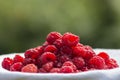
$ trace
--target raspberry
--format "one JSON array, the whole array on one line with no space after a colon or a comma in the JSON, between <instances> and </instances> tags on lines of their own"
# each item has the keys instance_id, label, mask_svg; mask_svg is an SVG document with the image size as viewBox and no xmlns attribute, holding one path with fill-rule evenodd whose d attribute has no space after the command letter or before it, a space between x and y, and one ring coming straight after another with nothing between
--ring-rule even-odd
<instances>
[{"instance_id":1,"label":"raspberry","mask_svg":"<svg viewBox=\"0 0 120 80\"><path fill-rule=\"evenodd\" d=\"M2 67L8 70L10 70L10 66L13 64L13 60L7 57L8 58L4 58L2 62Z\"/></svg>"},{"instance_id":2,"label":"raspberry","mask_svg":"<svg viewBox=\"0 0 120 80\"><path fill-rule=\"evenodd\" d=\"M92 48L87 46L79 47L81 46L77 46L73 47L73 53L74 55L84 57L82 58L88 59L93 58L91 57L95 56L95 52L91 49Z\"/></svg>"},{"instance_id":3,"label":"raspberry","mask_svg":"<svg viewBox=\"0 0 120 80\"><path fill-rule=\"evenodd\" d=\"M10 68L10 71L21 71L21 70L23 66L24 65L20 62L16 62L18 63L14 63Z\"/></svg>"},{"instance_id":4,"label":"raspberry","mask_svg":"<svg viewBox=\"0 0 120 80\"><path fill-rule=\"evenodd\" d=\"M75 64L78 69L82 69L80 68L84 67L85 63L84 59L80 57L74 57L76 58L72 58L74 59L72 60L74 64Z\"/></svg>"},{"instance_id":5,"label":"raspberry","mask_svg":"<svg viewBox=\"0 0 120 80\"><path fill-rule=\"evenodd\" d=\"M43 52L43 46L39 46L34 49L38 50L40 56Z\"/></svg>"},{"instance_id":6,"label":"raspberry","mask_svg":"<svg viewBox=\"0 0 120 80\"><path fill-rule=\"evenodd\" d=\"M58 39L53 43L58 49L62 47L63 46L61 37L60 39Z\"/></svg>"},{"instance_id":7,"label":"raspberry","mask_svg":"<svg viewBox=\"0 0 120 80\"><path fill-rule=\"evenodd\" d=\"M89 61L90 67L93 68L100 69L104 69L106 65L105 66L105 62L103 58L99 56L96 56L92 57Z\"/></svg>"},{"instance_id":8,"label":"raspberry","mask_svg":"<svg viewBox=\"0 0 120 80\"><path fill-rule=\"evenodd\" d=\"M38 58L39 54L40 55L38 51L39 50L37 50L33 48L32 49L28 49L25 53L25 55L24 53L25 58L30 58L34 59Z\"/></svg>"},{"instance_id":9,"label":"raspberry","mask_svg":"<svg viewBox=\"0 0 120 80\"><path fill-rule=\"evenodd\" d=\"M38 68L37 70L37 68L38 67L33 64L27 64L27 65L23 67L21 71L23 72L36 73L37 73Z\"/></svg>"},{"instance_id":10,"label":"raspberry","mask_svg":"<svg viewBox=\"0 0 120 80\"><path fill-rule=\"evenodd\" d=\"M97 55L101 57L106 61L107 60L109 60L109 55L105 52L101 52Z\"/></svg>"},{"instance_id":11,"label":"raspberry","mask_svg":"<svg viewBox=\"0 0 120 80\"><path fill-rule=\"evenodd\" d=\"M63 63L63 66L71 66L74 71L78 70L77 69L75 65L74 66L73 62L69 61L67 61Z\"/></svg>"},{"instance_id":12,"label":"raspberry","mask_svg":"<svg viewBox=\"0 0 120 80\"><path fill-rule=\"evenodd\" d=\"M45 69L41 68L38 70L38 73L47 73L47 71Z\"/></svg>"},{"instance_id":13,"label":"raspberry","mask_svg":"<svg viewBox=\"0 0 120 80\"><path fill-rule=\"evenodd\" d=\"M50 73L59 73L60 72L60 68L52 68L50 71Z\"/></svg>"},{"instance_id":14,"label":"raspberry","mask_svg":"<svg viewBox=\"0 0 120 80\"><path fill-rule=\"evenodd\" d=\"M29 58L25 58L23 62L24 65L31 64L36 64L36 60L34 59Z\"/></svg>"},{"instance_id":15,"label":"raspberry","mask_svg":"<svg viewBox=\"0 0 120 80\"><path fill-rule=\"evenodd\" d=\"M64 54L71 54L72 53L72 49L70 47L66 46L62 46L61 48L61 52Z\"/></svg>"},{"instance_id":16,"label":"raspberry","mask_svg":"<svg viewBox=\"0 0 120 80\"><path fill-rule=\"evenodd\" d=\"M50 61L55 61L56 59L56 57L54 53L48 52L44 52L40 57L40 62L41 60L42 64L44 64Z\"/></svg>"},{"instance_id":17,"label":"raspberry","mask_svg":"<svg viewBox=\"0 0 120 80\"><path fill-rule=\"evenodd\" d=\"M45 47L44 52L53 52L53 53L57 52L57 48L53 45L49 45Z\"/></svg>"},{"instance_id":18,"label":"raspberry","mask_svg":"<svg viewBox=\"0 0 120 80\"><path fill-rule=\"evenodd\" d=\"M47 36L46 40L51 44L52 44L58 39L62 37L62 35L60 33L56 32L50 32Z\"/></svg>"},{"instance_id":19,"label":"raspberry","mask_svg":"<svg viewBox=\"0 0 120 80\"><path fill-rule=\"evenodd\" d=\"M73 73L74 71L72 67L70 66L64 66L60 69L60 73Z\"/></svg>"},{"instance_id":20,"label":"raspberry","mask_svg":"<svg viewBox=\"0 0 120 80\"><path fill-rule=\"evenodd\" d=\"M19 55L15 55L14 59L13 57L13 61L14 63L18 62L22 62L23 64L24 58L23 57Z\"/></svg>"},{"instance_id":21,"label":"raspberry","mask_svg":"<svg viewBox=\"0 0 120 80\"><path fill-rule=\"evenodd\" d=\"M112 59L107 60L106 64L109 70L110 69L111 69L119 67L119 66L116 61L117 60L115 60L111 58Z\"/></svg>"},{"instance_id":22,"label":"raspberry","mask_svg":"<svg viewBox=\"0 0 120 80\"><path fill-rule=\"evenodd\" d=\"M73 46L77 45L79 42L79 36L73 35L75 34L69 33L68 32L64 34L62 38L62 41L64 45L72 47Z\"/></svg>"},{"instance_id":23,"label":"raspberry","mask_svg":"<svg viewBox=\"0 0 120 80\"><path fill-rule=\"evenodd\" d=\"M63 63L70 60L71 59L67 56L69 55L63 55L59 57L59 61Z\"/></svg>"},{"instance_id":24,"label":"raspberry","mask_svg":"<svg viewBox=\"0 0 120 80\"><path fill-rule=\"evenodd\" d=\"M42 66L43 69L49 72L53 67L53 62L49 62L45 64Z\"/></svg>"}]
</instances>

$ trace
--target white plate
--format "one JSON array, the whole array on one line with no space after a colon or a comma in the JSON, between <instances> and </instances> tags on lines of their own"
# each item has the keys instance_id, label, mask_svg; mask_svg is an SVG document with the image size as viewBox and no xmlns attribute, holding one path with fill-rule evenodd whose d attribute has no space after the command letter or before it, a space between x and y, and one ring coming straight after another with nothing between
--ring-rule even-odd
<instances>
[{"instance_id":1,"label":"white plate","mask_svg":"<svg viewBox=\"0 0 120 80\"><path fill-rule=\"evenodd\" d=\"M0 58L0 80L120 80L120 68L113 69L109 70L102 70L88 71L79 73L75 73L65 74L61 73L57 74L58 73L51 73L53 74L49 73L27 73L15 72L11 72L6 70L1 67L1 63L3 59L3 58L8 57L14 58L12 57L16 54L9 54L7 55L1 55ZM118 49L119 50L114 49L110 50L112 49L94 49L96 53L101 52L99 51L104 51L108 53L112 59L113 58L116 59L119 65L120 65L120 50ZM24 54L19 54L22 55Z\"/></svg>"}]
</instances>

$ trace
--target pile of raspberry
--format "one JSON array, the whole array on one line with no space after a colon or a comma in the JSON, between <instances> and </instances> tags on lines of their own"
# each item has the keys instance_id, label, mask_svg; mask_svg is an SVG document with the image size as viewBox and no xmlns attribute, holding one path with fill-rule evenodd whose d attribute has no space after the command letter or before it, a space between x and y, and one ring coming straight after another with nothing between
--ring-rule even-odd
<instances>
[{"instance_id":1,"label":"pile of raspberry","mask_svg":"<svg viewBox=\"0 0 120 80\"><path fill-rule=\"evenodd\" d=\"M24 57L23 57L18 54L15 55L13 59L12 59L8 57L4 58L2 62L2 66L3 68L8 70L11 71L25 72L32 73L75 73L87 71L92 70L98 70L111 69L119 67L119 66L116 61L112 58L105 52L99 52L97 55L94 51L90 46L81 44L79 36L76 35L69 32L67 32L62 35L60 33L56 32L51 32L47 35L46 40L43 45L33 48L29 49L24 52Z\"/></svg>"}]
</instances>

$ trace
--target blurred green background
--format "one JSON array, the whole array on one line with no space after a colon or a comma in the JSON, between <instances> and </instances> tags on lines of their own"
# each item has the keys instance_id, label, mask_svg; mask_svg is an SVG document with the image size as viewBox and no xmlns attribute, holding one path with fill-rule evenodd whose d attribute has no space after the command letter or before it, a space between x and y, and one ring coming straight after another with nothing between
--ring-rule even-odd
<instances>
[{"instance_id":1,"label":"blurred green background","mask_svg":"<svg viewBox=\"0 0 120 80\"><path fill-rule=\"evenodd\" d=\"M0 0L0 54L3 54L15 52L24 52L26 49L40 45L44 42L47 34L52 31L57 31L63 34L65 32L71 32L80 36L81 40L81 43L90 45L94 48L120 48L120 35L119 37L120 31L120 0Z\"/></svg>"}]
</instances>

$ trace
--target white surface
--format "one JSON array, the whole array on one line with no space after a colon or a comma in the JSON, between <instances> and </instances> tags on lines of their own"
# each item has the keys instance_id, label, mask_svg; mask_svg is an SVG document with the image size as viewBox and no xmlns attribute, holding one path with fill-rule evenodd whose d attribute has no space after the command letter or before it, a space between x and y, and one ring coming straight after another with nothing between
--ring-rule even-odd
<instances>
[{"instance_id":1,"label":"white surface","mask_svg":"<svg viewBox=\"0 0 120 80\"><path fill-rule=\"evenodd\" d=\"M120 68L113 69L109 70L101 70L89 71L78 73L62 74L63 73L56 74L58 73L51 73L53 74L49 73L27 73L15 72L11 72L6 70L1 67L1 63L4 57L9 57L14 58L12 57L16 54L11 54L7 55L0 55L0 80L120 80ZM120 65L120 50L118 49L119 50L113 49L94 49L96 53L101 52L99 51L104 51L108 53L112 59L113 58L116 59L119 65ZM21 55L23 55L22 53Z\"/></svg>"}]
</instances>

